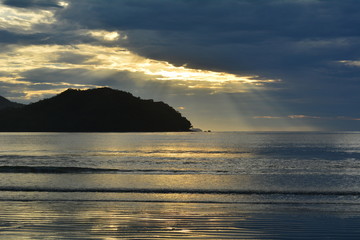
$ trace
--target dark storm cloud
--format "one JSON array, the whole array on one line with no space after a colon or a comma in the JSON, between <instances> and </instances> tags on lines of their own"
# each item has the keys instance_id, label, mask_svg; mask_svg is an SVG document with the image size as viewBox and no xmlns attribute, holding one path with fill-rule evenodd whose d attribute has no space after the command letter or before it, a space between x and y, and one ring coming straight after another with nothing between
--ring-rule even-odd
<instances>
[{"instance_id":1,"label":"dark storm cloud","mask_svg":"<svg viewBox=\"0 0 360 240\"><path fill-rule=\"evenodd\" d=\"M127 72L121 72L114 70L99 70L95 73L91 70L79 68L65 69L59 69L40 68L31 70L22 73L20 79L24 81L38 84L42 84L51 83L51 84L68 83L69 85L74 84L83 84L105 86L110 86L117 87L120 89L125 89L134 88L135 84L133 79L132 81L131 73Z\"/></svg>"},{"instance_id":2,"label":"dark storm cloud","mask_svg":"<svg viewBox=\"0 0 360 240\"><path fill-rule=\"evenodd\" d=\"M338 113L354 116L360 116L360 110L351 106L360 102L358 95L360 90L359 75L359 68L344 66L339 60L355 60L360 58L360 13L360 1L354 0L339 1L335 0L258 0L254 1L244 0L211 1L159 0L147 1L135 0L125 0L121 1L72 1L71 7L64 13L63 17L77 22L89 28L102 28L110 30L126 31L129 39L127 47L133 51L150 58L169 61L177 65L186 64L190 67L223 71L241 74L256 74L266 78L283 79L282 90L268 93L272 97L289 109L289 114L298 111L302 114L315 115L329 115Z\"/></svg>"},{"instance_id":3,"label":"dark storm cloud","mask_svg":"<svg viewBox=\"0 0 360 240\"><path fill-rule=\"evenodd\" d=\"M59 28L60 29L52 29L48 32L30 33L20 33L18 30L17 32L4 30L0 30L0 44L16 44L20 46L31 45L58 45L93 44L101 44L105 46L111 46L119 43L103 42L96 39L90 35L85 33L74 30L63 29Z\"/></svg>"},{"instance_id":4,"label":"dark storm cloud","mask_svg":"<svg viewBox=\"0 0 360 240\"><path fill-rule=\"evenodd\" d=\"M322 63L340 60L344 58L356 58L360 55L359 40L359 32L360 16L357 11L360 7L360 2L353 0L340 1L300 0L260 0L254 1L242 0L210 1L152 0L154 1L124 0L122 1L73 1L70 8L62 14L65 19L71 19L89 28L104 28L110 30L118 30L127 31L129 39L128 47L140 54L149 57L164 60L169 60L177 65L188 64L193 67L217 69L234 72L255 72L282 76L282 71L287 68L291 70Z\"/></svg>"},{"instance_id":5,"label":"dark storm cloud","mask_svg":"<svg viewBox=\"0 0 360 240\"><path fill-rule=\"evenodd\" d=\"M9 99L15 98L17 100L23 98L25 95L22 90L24 89L24 85L23 84L15 83L0 82L0 95ZM19 102L21 102L20 100Z\"/></svg>"},{"instance_id":6,"label":"dark storm cloud","mask_svg":"<svg viewBox=\"0 0 360 240\"><path fill-rule=\"evenodd\" d=\"M34 44L43 44L47 42L50 38L51 35L44 33L24 34L20 33L16 33L9 31L4 30L0 30L0 43L7 44L17 44L21 45Z\"/></svg>"},{"instance_id":7,"label":"dark storm cloud","mask_svg":"<svg viewBox=\"0 0 360 240\"><path fill-rule=\"evenodd\" d=\"M58 1L50 0L4 0L1 2L5 5L12 6L10 7L29 8L62 8L62 6L58 4Z\"/></svg>"}]
</instances>

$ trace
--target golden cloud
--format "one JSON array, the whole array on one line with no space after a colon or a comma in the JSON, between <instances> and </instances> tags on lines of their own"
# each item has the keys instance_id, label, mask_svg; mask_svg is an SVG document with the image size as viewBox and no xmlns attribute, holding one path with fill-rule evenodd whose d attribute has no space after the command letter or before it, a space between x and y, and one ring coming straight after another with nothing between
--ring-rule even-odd
<instances>
[{"instance_id":1,"label":"golden cloud","mask_svg":"<svg viewBox=\"0 0 360 240\"><path fill-rule=\"evenodd\" d=\"M55 22L54 13L49 10L44 10L24 9L8 7L4 5L0 5L0 29L4 29L9 31L32 32L34 31L34 26L40 24L51 24Z\"/></svg>"},{"instance_id":2,"label":"golden cloud","mask_svg":"<svg viewBox=\"0 0 360 240\"><path fill-rule=\"evenodd\" d=\"M243 76L222 72L189 68L185 66L175 66L169 62L150 59L137 55L125 48L117 47L98 46L86 44L71 45L41 45L21 46L15 45L9 46L10 50L0 53L0 72L7 73L0 81L14 84L33 85L38 84L35 82L27 82L23 75L26 71L42 68L49 69L61 69L65 70L78 69L83 69L91 71L96 75L97 72L105 70L136 73L141 79L149 79L161 81L172 81L175 85L179 85L192 89L208 89L214 92L222 91L231 92L244 92L249 91L253 88L258 88L267 83L277 82L279 80L265 79L261 79L257 76ZM116 32L105 32L98 32L100 37L108 38L110 40L121 36ZM54 83L46 83L46 79L39 79L39 84L57 85ZM83 83L78 85L80 88L89 87L90 84ZM28 98L43 92L35 93L27 92ZM67 83L59 83L64 86Z\"/></svg>"}]
</instances>

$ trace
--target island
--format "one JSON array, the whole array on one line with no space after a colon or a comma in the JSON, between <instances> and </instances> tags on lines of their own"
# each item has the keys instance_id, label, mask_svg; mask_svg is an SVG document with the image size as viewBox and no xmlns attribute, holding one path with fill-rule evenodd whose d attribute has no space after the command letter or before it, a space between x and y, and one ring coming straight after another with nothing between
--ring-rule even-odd
<instances>
[{"instance_id":1,"label":"island","mask_svg":"<svg viewBox=\"0 0 360 240\"><path fill-rule=\"evenodd\" d=\"M153 100L145 100L134 96L130 93L105 87L85 90L73 89L69 89L53 97L26 105L17 104L1 98L6 104L0 104L0 131L3 132L171 132L190 131L192 125L190 121L184 117L177 111L164 102L157 102Z\"/></svg>"}]
</instances>

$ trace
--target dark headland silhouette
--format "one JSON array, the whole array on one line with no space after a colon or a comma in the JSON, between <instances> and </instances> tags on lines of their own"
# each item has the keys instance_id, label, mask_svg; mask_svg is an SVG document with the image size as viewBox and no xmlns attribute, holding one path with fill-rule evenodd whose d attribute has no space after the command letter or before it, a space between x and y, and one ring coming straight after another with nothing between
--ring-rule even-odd
<instances>
[{"instance_id":1,"label":"dark headland silhouette","mask_svg":"<svg viewBox=\"0 0 360 240\"><path fill-rule=\"evenodd\" d=\"M165 103L151 100L144 100L134 96L130 93L118 90L107 88L97 88L86 90L69 89L53 97L46 99L27 105L16 104L4 99L5 103L10 102L10 104L0 104L0 131L5 132L102 132L154 132L177 131L189 131L192 126L190 122L177 111Z\"/></svg>"}]
</instances>

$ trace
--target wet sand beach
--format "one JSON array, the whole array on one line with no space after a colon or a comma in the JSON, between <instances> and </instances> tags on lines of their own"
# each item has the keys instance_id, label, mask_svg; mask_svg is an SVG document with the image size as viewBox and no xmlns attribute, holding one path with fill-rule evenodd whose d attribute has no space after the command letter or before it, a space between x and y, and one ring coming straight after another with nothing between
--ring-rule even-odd
<instances>
[{"instance_id":1,"label":"wet sand beach","mask_svg":"<svg viewBox=\"0 0 360 240\"><path fill-rule=\"evenodd\" d=\"M234 204L192 203L146 202L62 201L1 201L0 206L0 239L7 239L358 239L360 232L358 225L360 221L360 212L349 206L344 206L340 209L335 209L330 205L316 206L273 204Z\"/></svg>"}]
</instances>

